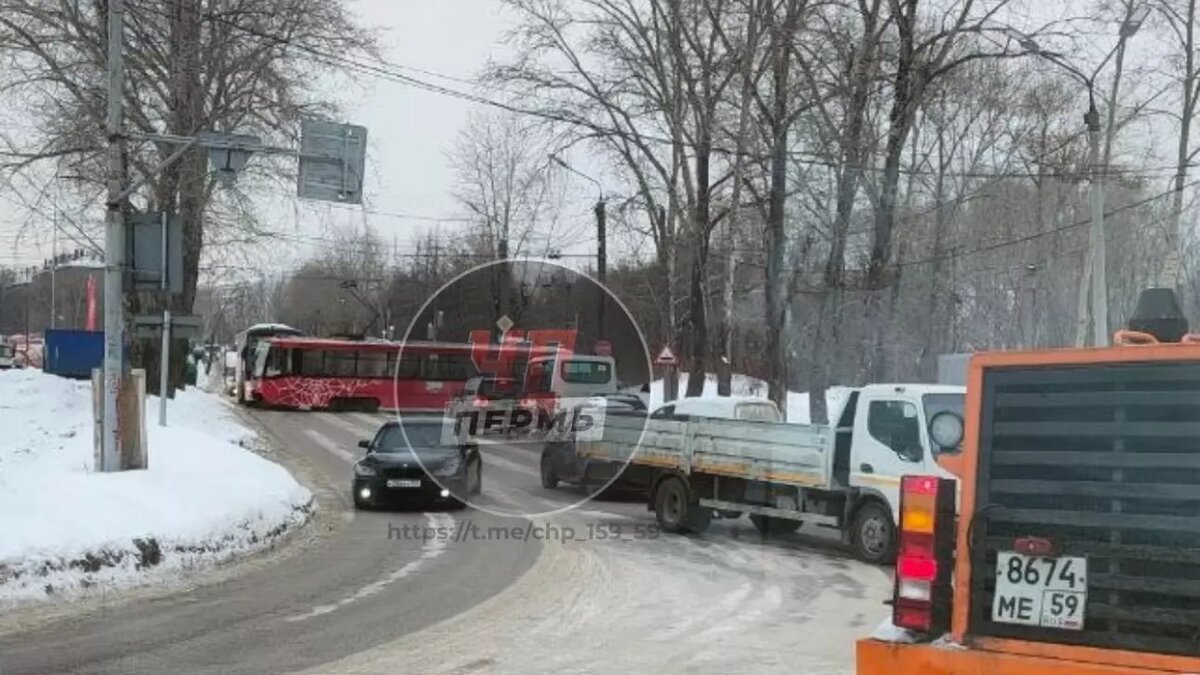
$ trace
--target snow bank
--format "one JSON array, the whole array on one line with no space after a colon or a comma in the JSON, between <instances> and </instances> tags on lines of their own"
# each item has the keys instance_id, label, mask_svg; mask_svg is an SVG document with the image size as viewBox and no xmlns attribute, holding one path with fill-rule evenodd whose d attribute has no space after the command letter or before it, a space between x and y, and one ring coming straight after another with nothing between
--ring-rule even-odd
<instances>
[{"instance_id":1,"label":"snow bank","mask_svg":"<svg viewBox=\"0 0 1200 675\"><path fill-rule=\"evenodd\" d=\"M805 424L810 422L809 405L809 394L800 392L788 392L787 407L787 421L791 423ZM768 387L765 381L747 375L734 373L732 377L732 394L739 396L767 396ZM846 387L831 387L826 392L826 402L831 416L839 408L847 393ZM664 380L660 379L654 381L651 385L649 408L652 410L663 404ZM717 396L717 374L707 373L705 380L703 396ZM679 389L680 395L686 389L688 376L687 372L679 372Z\"/></svg>"},{"instance_id":2,"label":"snow bank","mask_svg":"<svg viewBox=\"0 0 1200 675\"><path fill-rule=\"evenodd\" d=\"M93 442L90 384L27 371L0 371L0 546L0 602L74 593L93 587L122 586L167 579L183 570L208 565L270 545L283 531L306 521L313 507L312 495L284 469L248 450L257 440L217 398L190 388L168 403L170 427L157 427L157 398L147 401L149 470L103 474L92 471Z\"/></svg>"}]
</instances>

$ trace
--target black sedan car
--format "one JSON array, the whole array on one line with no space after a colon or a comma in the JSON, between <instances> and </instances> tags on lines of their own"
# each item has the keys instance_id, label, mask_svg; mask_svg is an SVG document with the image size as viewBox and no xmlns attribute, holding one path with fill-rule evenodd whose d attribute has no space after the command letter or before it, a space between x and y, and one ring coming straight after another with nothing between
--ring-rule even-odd
<instances>
[{"instance_id":1,"label":"black sedan car","mask_svg":"<svg viewBox=\"0 0 1200 675\"><path fill-rule=\"evenodd\" d=\"M366 449L366 455L353 466L352 496L356 509L367 509L389 505L446 504L462 508L469 497L480 494L482 487L482 460L475 445L445 444L442 437L442 421L440 417L406 418L402 422L390 421L383 425L371 441L360 441L359 446Z\"/></svg>"},{"instance_id":2,"label":"black sedan car","mask_svg":"<svg viewBox=\"0 0 1200 675\"><path fill-rule=\"evenodd\" d=\"M644 491L647 487L650 477L643 467L591 460L576 455L574 440L568 438L550 441L543 445L540 467L541 485L547 489L554 489L560 482L577 484L590 494L597 495L601 492L619 492ZM643 400L635 394L611 393L593 397L594 405L603 406L608 415L628 415L645 417L647 408Z\"/></svg>"}]
</instances>

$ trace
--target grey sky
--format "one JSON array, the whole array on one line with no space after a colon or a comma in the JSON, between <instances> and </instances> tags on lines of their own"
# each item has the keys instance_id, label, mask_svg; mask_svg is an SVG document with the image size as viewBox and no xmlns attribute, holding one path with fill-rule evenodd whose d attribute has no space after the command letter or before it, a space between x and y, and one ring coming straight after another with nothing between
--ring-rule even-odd
<instances>
[{"instance_id":1,"label":"grey sky","mask_svg":"<svg viewBox=\"0 0 1200 675\"><path fill-rule=\"evenodd\" d=\"M367 206L370 211L428 217L452 217L461 215L450 194L454 177L444 154L466 122L473 104L394 82L362 76L356 85L339 87L344 120L369 127ZM385 57L390 63L467 79L477 74L489 58L504 58L505 52L499 40L508 23L496 0L438 0L430 3L395 0L358 0L352 5L366 24L381 29ZM373 214L295 200L276 194L262 197L272 216L269 226L284 231L318 236L329 228L370 223L387 243L395 242L400 253L412 250L412 237L432 227L451 232L459 225ZM50 255L50 209L44 206L32 215L12 206L12 193L0 185L0 266L34 265ZM1124 130L1117 151L1124 149L1128 160L1160 166L1169 162L1145 156L1169 148L1174 125L1160 116L1149 116L1137 126ZM1062 0L1053 3L1014 0L1004 20L1028 30L1049 21L1091 15L1097 5L1091 0ZM1082 69L1098 60L1115 39L1116 27L1097 21L1075 26L1086 35L1082 52L1074 55ZM574 188L563 215L564 227L573 232L589 226L592 187L583 183ZM1154 27L1157 38L1140 34L1130 52L1130 62L1145 64L1151 54L1171 49L1161 26ZM276 246L262 252L273 270L280 271L296 262L313 247L302 245L283 250ZM1122 100L1145 99L1151 86L1149 78L1131 77L1122 91ZM16 134L21 122L6 114L0 102L0 125ZM412 76L464 90L470 86L411 71ZM569 158L592 173L583 145ZM18 183L16 187L32 201L43 186ZM16 230L21 222L35 223L17 243ZM587 252L593 244L572 247L564 241L565 252ZM98 206L88 212L94 223L103 215ZM616 179L600 177L613 189ZM1169 93L1157 101L1168 106Z\"/></svg>"},{"instance_id":2,"label":"grey sky","mask_svg":"<svg viewBox=\"0 0 1200 675\"><path fill-rule=\"evenodd\" d=\"M445 150L466 121L471 104L396 83L363 77L358 85L343 88L348 93L340 96L346 121L369 127L368 209L425 216L457 216L449 191L453 179L445 158ZM385 59L398 64L471 79L498 48L496 43L504 28L496 0L461 0L430 2L405 2L394 0L360 0L352 5L367 25L381 29ZM0 200L0 266L36 265L51 254L50 217L48 206L35 214L24 213L7 200ZM410 236L435 225L426 221L357 214L315 205L298 205L299 223L293 224L290 214L271 224L286 230L297 226L302 233L319 234L323 220L333 225L369 222L389 244L395 235L402 252ZM18 182L16 188L36 197L36 187ZM16 231L26 221L34 224L17 242ZM103 216L98 206L88 213L94 220ZM0 118L9 130L13 118ZM438 80L413 72L424 80ZM71 247L60 241L60 250ZM303 251L292 251L293 258Z\"/></svg>"}]
</instances>

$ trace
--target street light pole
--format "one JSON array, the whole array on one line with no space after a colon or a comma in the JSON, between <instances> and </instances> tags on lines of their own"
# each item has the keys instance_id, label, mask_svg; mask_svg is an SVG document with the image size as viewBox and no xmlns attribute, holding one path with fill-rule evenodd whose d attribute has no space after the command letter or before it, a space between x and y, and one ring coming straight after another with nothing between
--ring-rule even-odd
<instances>
[{"instance_id":1,"label":"street light pole","mask_svg":"<svg viewBox=\"0 0 1200 675\"><path fill-rule=\"evenodd\" d=\"M1104 202L1103 171L1100 160L1100 138L1101 130L1098 111L1095 106L1093 93L1089 82L1089 109L1085 117L1089 135L1091 225L1089 246L1092 252L1092 269L1091 290L1094 346L1108 346L1108 310L1106 260L1106 234L1104 220Z\"/></svg>"},{"instance_id":2,"label":"street light pole","mask_svg":"<svg viewBox=\"0 0 1200 675\"><path fill-rule=\"evenodd\" d=\"M604 338L606 335L605 316L606 274L606 204L601 193L601 197L597 202L594 209L596 219L598 240L597 249L597 278L601 287L598 297L598 319L597 338Z\"/></svg>"},{"instance_id":3,"label":"street light pole","mask_svg":"<svg viewBox=\"0 0 1200 675\"><path fill-rule=\"evenodd\" d=\"M1138 11L1130 13L1120 27L1118 44L1089 76L1064 61L1056 53L1046 51L1031 37L1009 27L1003 31L1012 34L1023 49L1056 65L1084 83L1088 93L1088 109L1084 117L1089 143L1089 167L1091 223L1088 250L1090 269L1085 265L1080 284L1078 305L1077 346L1083 346L1086 329L1087 297L1090 286L1086 283L1089 271L1091 277L1090 290L1093 346L1107 346L1109 342L1107 275L1107 245L1104 218L1104 205L1103 168L1100 154L1101 132L1100 115L1095 103L1095 79L1114 54L1123 57L1125 42L1137 32L1149 12L1148 6L1142 6Z\"/></svg>"}]
</instances>

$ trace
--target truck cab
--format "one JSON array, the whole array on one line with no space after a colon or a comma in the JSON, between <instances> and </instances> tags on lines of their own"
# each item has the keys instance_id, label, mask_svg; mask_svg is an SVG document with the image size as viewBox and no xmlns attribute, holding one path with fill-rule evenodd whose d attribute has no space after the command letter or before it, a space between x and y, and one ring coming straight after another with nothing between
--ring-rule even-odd
<instances>
[{"instance_id":1,"label":"truck cab","mask_svg":"<svg viewBox=\"0 0 1200 675\"><path fill-rule=\"evenodd\" d=\"M833 487L849 490L853 496L848 505L848 536L861 558L872 560L890 560L894 555L899 509L901 477L906 474L920 473L950 477L950 473L940 466L938 460L944 450L934 443L930 431L931 422L943 412L962 418L966 387L928 384L874 384L850 390L841 409L834 417L836 422L831 483Z\"/></svg>"}]
</instances>

